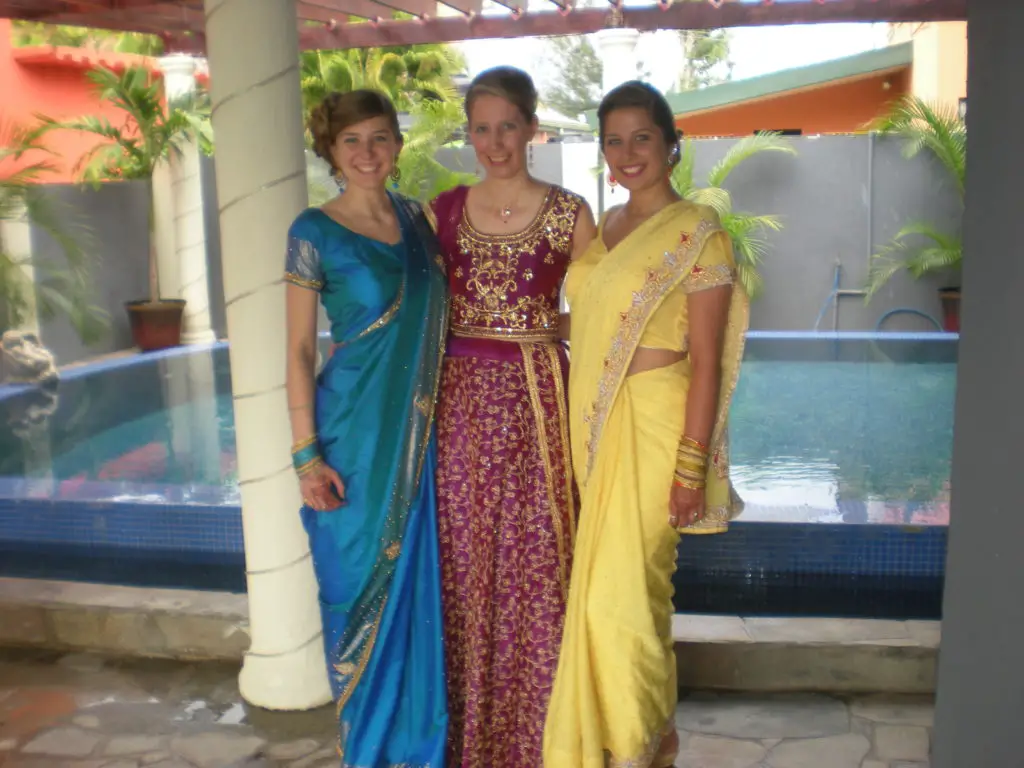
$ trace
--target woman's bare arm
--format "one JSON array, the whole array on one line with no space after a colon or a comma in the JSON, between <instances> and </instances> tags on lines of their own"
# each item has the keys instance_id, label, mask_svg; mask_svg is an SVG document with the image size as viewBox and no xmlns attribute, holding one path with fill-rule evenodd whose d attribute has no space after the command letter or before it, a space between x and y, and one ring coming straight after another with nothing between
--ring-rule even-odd
<instances>
[{"instance_id":1,"label":"woman's bare arm","mask_svg":"<svg viewBox=\"0 0 1024 768\"><path fill-rule=\"evenodd\" d=\"M721 384L721 359L732 291L732 285L724 285L691 293L687 296L689 321L689 351L691 378L686 407L685 436L704 445L709 444L715 424Z\"/></svg>"},{"instance_id":2,"label":"woman's bare arm","mask_svg":"<svg viewBox=\"0 0 1024 768\"><path fill-rule=\"evenodd\" d=\"M315 435L314 388L317 347L317 322L318 292L289 283L286 288L287 345L286 384L288 406L294 444Z\"/></svg>"}]
</instances>

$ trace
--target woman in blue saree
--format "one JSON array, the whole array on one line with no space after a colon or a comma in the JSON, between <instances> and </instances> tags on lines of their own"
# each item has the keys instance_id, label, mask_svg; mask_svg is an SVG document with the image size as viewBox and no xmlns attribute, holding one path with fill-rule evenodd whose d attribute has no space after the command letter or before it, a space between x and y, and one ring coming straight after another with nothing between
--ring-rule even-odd
<instances>
[{"instance_id":1,"label":"woman in blue saree","mask_svg":"<svg viewBox=\"0 0 1024 768\"><path fill-rule=\"evenodd\" d=\"M386 191L388 177L397 178L396 160L402 144L396 111L386 97L371 90L330 95L309 120L315 148L344 182L345 192L322 207L305 210L290 227L286 271L289 350L287 388L294 443L293 458L303 496L302 518L308 535L320 593L328 671L339 714L339 751L343 768L443 768L447 727L434 479L435 459L433 420L447 312L446 286L436 243L418 204ZM333 353L315 376L318 298L330 321Z\"/></svg>"}]
</instances>

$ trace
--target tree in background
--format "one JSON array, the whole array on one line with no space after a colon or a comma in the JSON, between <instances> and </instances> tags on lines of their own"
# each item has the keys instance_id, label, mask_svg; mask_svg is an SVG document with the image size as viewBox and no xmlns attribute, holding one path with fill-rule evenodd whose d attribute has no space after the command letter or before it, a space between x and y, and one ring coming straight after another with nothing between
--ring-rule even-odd
<instances>
[{"instance_id":1,"label":"tree in background","mask_svg":"<svg viewBox=\"0 0 1024 768\"><path fill-rule=\"evenodd\" d=\"M588 111L596 109L601 100L602 82L602 64L589 38L578 36L563 36L549 39L548 58L553 70L559 73L558 77L543 93L543 101L546 106L565 116L575 118Z\"/></svg>"},{"instance_id":2,"label":"tree in background","mask_svg":"<svg viewBox=\"0 0 1024 768\"><path fill-rule=\"evenodd\" d=\"M755 214L734 211L731 193L723 186L729 175L740 165L753 156L768 152L795 155L796 151L787 140L772 132L745 137L735 143L709 173L705 187L699 186L694 179L695 165L695 145L691 139L684 140L680 161L672 172L672 185L680 196L696 203L710 206L718 213L724 230L728 233L732 241L736 259L739 279L751 298L757 298L764 286L758 268L767 251L767 243L763 237L769 232L781 230L783 225L778 216L767 214Z\"/></svg>"},{"instance_id":3,"label":"tree in background","mask_svg":"<svg viewBox=\"0 0 1024 768\"><path fill-rule=\"evenodd\" d=\"M70 120L60 121L43 117L41 131L69 130L92 135L100 141L78 161L73 172L87 183L151 178L158 164L164 162L186 142L197 141L200 148L206 155L212 153L213 136L207 95L201 91L192 99L169 108L164 105L162 79L156 78L145 67L130 67L120 74L99 66L87 74L101 100L119 109L125 115L122 125L115 125L105 118L89 115ZM151 204L149 225L150 243L150 302L158 302L160 297L157 272L153 213Z\"/></svg>"},{"instance_id":4,"label":"tree in background","mask_svg":"<svg viewBox=\"0 0 1024 768\"><path fill-rule=\"evenodd\" d=\"M683 65L677 84L677 91L687 91L701 88L731 80L734 65L730 58L730 41L727 30L720 29L682 30L679 34L683 57Z\"/></svg>"},{"instance_id":5,"label":"tree in background","mask_svg":"<svg viewBox=\"0 0 1024 768\"><path fill-rule=\"evenodd\" d=\"M47 234L58 246L64 257L64 265L41 262L27 263L0 239L0 332L19 328L28 320L34 305L43 319L63 314L67 318L83 342L89 344L99 339L108 328L108 317L105 311L91 303L92 286L89 279L93 241L90 233L74 213L45 191L43 180L57 169L48 159L49 151L33 132L0 117L0 223L25 218L31 226Z\"/></svg>"},{"instance_id":6,"label":"tree in background","mask_svg":"<svg viewBox=\"0 0 1024 768\"><path fill-rule=\"evenodd\" d=\"M602 63L590 37L565 36L548 39L547 59L557 76L543 91L543 103L563 115L575 118L588 111L596 109L600 102L602 91ZM731 80L733 64L729 58L730 42L726 29L681 31L679 36L684 63L676 85L679 91L691 90ZM637 79L649 80L652 74L638 62Z\"/></svg>"},{"instance_id":7,"label":"tree in background","mask_svg":"<svg viewBox=\"0 0 1024 768\"><path fill-rule=\"evenodd\" d=\"M879 133L896 136L905 141L903 155L910 159L924 150L935 157L950 176L962 203L964 199L966 167L966 123L953 107L930 103L914 96L908 96L893 107L892 111L873 126ZM959 231L950 232L948 227L938 226L926 221L916 221L907 224L885 245L872 256L867 297L868 301L897 273L905 270L915 278L940 270L959 269L962 263L962 239Z\"/></svg>"},{"instance_id":8,"label":"tree in background","mask_svg":"<svg viewBox=\"0 0 1024 768\"><path fill-rule=\"evenodd\" d=\"M36 22L14 21L12 31L13 44L17 47L47 45L94 49L98 50L154 56L162 55L164 48L163 42L158 36L131 32L117 32L83 27L45 24Z\"/></svg>"},{"instance_id":9,"label":"tree in background","mask_svg":"<svg viewBox=\"0 0 1024 768\"><path fill-rule=\"evenodd\" d=\"M451 46L439 44L413 46L325 51L308 51L300 54L301 81L303 105L306 114L330 92L347 92L360 88L370 88L386 93L400 112L409 112L416 103L425 100L451 100L456 97L452 77L465 69L465 62L460 52Z\"/></svg>"}]
</instances>

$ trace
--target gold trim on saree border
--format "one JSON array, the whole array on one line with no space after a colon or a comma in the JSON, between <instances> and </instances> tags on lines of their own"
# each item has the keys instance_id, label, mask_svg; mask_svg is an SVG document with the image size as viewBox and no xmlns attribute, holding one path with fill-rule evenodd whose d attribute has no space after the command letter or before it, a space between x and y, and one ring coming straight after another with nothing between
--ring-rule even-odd
<instances>
[{"instance_id":1,"label":"gold trim on saree border","mask_svg":"<svg viewBox=\"0 0 1024 768\"><path fill-rule=\"evenodd\" d=\"M401 306L404 299L405 285L406 279L404 275L399 285L398 291L394 300L381 316L353 338L332 344L332 352L356 342L387 325L393 320Z\"/></svg>"},{"instance_id":2,"label":"gold trim on saree border","mask_svg":"<svg viewBox=\"0 0 1024 768\"><path fill-rule=\"evenodd\" d=\"M559 557L559 579L564 600L568 598L569 578L568 553L566 550L562 520L562 506L559 502L554 469L547 433L548 423L541 400L536 361L533 356L538 346L525 343L520 345L522 354L528 390L535 419L541 456L545 473L544 483L546 489ZM556 367L549 372L554 378L560 378L560 369ZM565 502L571 506L572 500L571 495ZM550 351L558 353L553 347L547 347ZM570 508L569 520L572 517ZM557 356L554 361L557 366Z\"/></svg>"},{"instance_id":3,"label":"gold trim on saree border","mask_svg":"<svg viewBox=\"0 0 1024 768\"><path fill-rule=\"evenodd\" d=\"M687 278L711 235L723 230L702 219L691 237L686 238L674 251L666 251L661 266L647 268L644 285L633 294L633 302L624 314L617 336L613 339L604 361L604 368L598 384L596 400L590 406L590 427L587 441L588 475L592 468L608 414L621 389L622 383L643 332L650 318L672 290Z\"/></svg>"},{"instance_id":4,"label":"gold trim on saree border","mask_svg":"<svg viewBox=\"0 0 1024 768\"><path fill-rule=\"evenodd\" d=\"M643 753L634 757L618 759L608 753L608 768L661 768L661 765L655 765L654 761L661 757L659 752L663 739L675 730L674 716L665 725L649 742ZM678 748L671 763L665 765L672 766L678 756Z\"/></svg>"},{"instance_id":5,"label":"gold trim on saree border","mask_svg":"<svg viewBox=\"0 0 1024 768\"><path fill-rule=\"evenodd\" d=\"M549 357L554 377L559 423L559 438L563 453L564 469L562 473L565 483L565 489L568 511L570 548L574 548L576 536L575 501L573 490L573 471L571 457L571 444L569 439L567 406L568 402L566 389L562 373L561 360L557 346L547 345L545 348Z\"/></svg>"},{"instance_id":6,"label":"gold trim on saree border","mask_svg":"<svg viewBox=\"0 0 1024 768\"><path fill-rule=\"evenodd\" d=\"M285 281L294 285L316 291L321 291L324 285L322 281L307 280L292 272L287 272L283 275Z\"/></svg>"}]
</instances>

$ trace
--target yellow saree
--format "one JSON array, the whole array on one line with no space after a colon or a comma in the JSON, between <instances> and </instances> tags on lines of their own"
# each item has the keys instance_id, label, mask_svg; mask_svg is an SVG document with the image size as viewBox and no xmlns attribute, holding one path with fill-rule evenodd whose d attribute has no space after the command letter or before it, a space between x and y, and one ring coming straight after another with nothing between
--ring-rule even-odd
<instances>
[{"instance_id":1,"label":"yellow saree","mask_svg":"<svg viewBox=\"0 0 1024 768\"><path fill-rule=\"evenodd\" d=\"M681 200L651 217L608 253L603 243L603 219L594 243L570 268L565 287L572 317L569 402L572 457L582 502L560 659L545 728L544 768L645 768L671 764L670 755L657 755L661 737L671 728L677 697L675 658L671 635L672 585L678 535L667 520L678 443L683 434L689 378L689 360L625 377L637 347L657 347L685 351L688 328L687 294L727 283L734 285L723 354L722 383L706 487L707 515L689 533L721 533L742 507L729 482L726 419L739 368L748 318L748 300L736 279L731 244L712 209Z\"/></svg>"}]
</instances>

